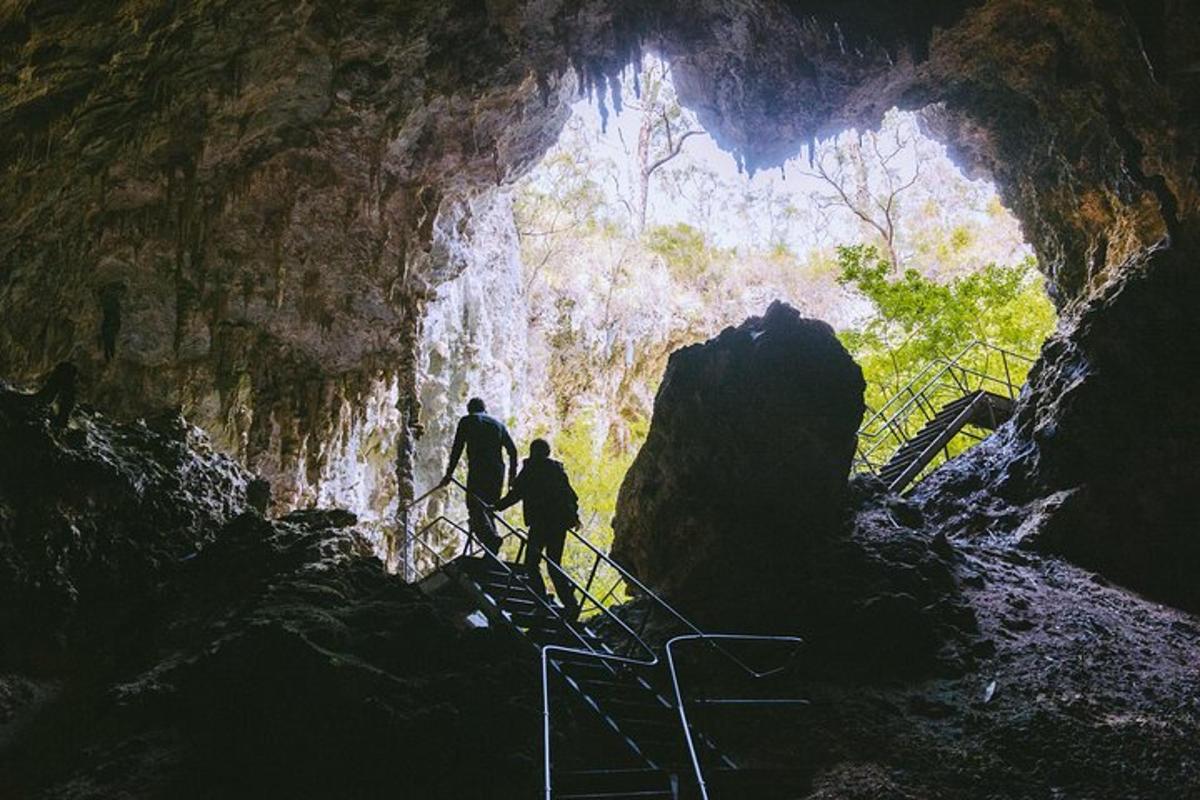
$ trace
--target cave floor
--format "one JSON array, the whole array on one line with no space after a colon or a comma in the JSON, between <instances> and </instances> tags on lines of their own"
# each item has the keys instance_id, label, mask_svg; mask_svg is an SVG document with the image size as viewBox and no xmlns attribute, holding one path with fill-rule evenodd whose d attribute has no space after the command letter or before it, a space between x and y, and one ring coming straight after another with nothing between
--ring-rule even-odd
<instances>
[{"instance_id":1,"label":"cave floor","mask_svg":"<svg viewBox=\"0 0 1200 800\"><path fill-rule=\"evenodd\" d=\"M963 674L914 682L862 686L824 681L798 685L814 702L804 712L780 712L762 737L763 719L724 731L724 736L754 742L759 759L804 764L814 775L810 800L876 798L1200 798L1200 624L1195 617L1109 585L1102 577L1060 560L1014 550L1007 540L955 542L964 594L975 611L983 641L992 643Z\"/></svg>"}]
</instances>

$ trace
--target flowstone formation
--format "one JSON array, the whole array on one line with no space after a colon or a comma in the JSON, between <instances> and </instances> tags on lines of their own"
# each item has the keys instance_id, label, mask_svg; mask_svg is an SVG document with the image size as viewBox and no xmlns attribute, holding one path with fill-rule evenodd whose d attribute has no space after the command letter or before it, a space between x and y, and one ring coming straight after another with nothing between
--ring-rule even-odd
<instances>
[{"instance_id":1,"label":"flowstone formation","mask_svg":"<svg viewBox=\"0 0 1200 800\"><path fill-rule=\"evenodd\" d=\"M417 797L477 797L480 786L489 786L488 797L527 797L534 792L537 730L535 673L494 631L470 629L383 569L352 513L311 509L268 520L245 507L246 473L226 457L214 454L201 434L175 417L136 425L119 425L88 409L76 410L64 428L33 398L3 389L0 396L0 794L6 797L386 797L403 788ZM509 737L491 735L502 724Z\"/></svg>"},{"instance_id":2,"label":"flowstone formation","mask_svg":"<svg viewBox=\"0 0 1200 800\"><path fill-rule=\"evenodd\" d=\"M714 604L749 587L784 579L810 543L831 534L844 512L845 489L863 410L864 383L861 371L824 322L802 318L796 310L776 300L761 318L752 318L706 342L672 353L657 395L647 438L621 485L614 521L614 555L637 570L642 578L672 596Z\"/></svg>"}]
</instances>

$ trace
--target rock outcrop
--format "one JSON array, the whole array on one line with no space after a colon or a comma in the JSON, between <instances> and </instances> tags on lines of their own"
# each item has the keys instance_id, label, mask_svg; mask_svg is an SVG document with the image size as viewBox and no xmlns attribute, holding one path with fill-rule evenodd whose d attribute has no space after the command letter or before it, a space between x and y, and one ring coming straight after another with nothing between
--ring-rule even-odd
<instances>
[{"instance_id":1,"label":"rock outcrop","mask_svg":"<svg viewBox=\"0 0 1200 800\"><path fill-rule=\"evenodd\" d=\"M117 426L85 409L76 409L67 428L54 424L38 400L0 384L0 641L0 655L6 667L21 666L35 670L61 667L72 651L70 644L81 637L102 643L148 602L164 572L211 541L219 529L246 508L246 492L251 476L231 458L212 452L204 434L177 415L166 415L129 426Z\"/></svg>"},{"instance_id":2,"label":"rock outcrop","mask_svg":"<svg viewBox=\"0 0 1200 800\"><path fill-rule=\"evenodd\" d=\"M1196 533L1196 476L1200 475L1200 427L1194 418L1195 398L1200 395L1200 377L1190 365L1200 363L1200 322L1179 300L1200 294L1200 278L1183 242L1152 253L1142 262L1130 265L1128 278L1110 286L1082 309L1072 334L1054 336L1046 345L1014 419L995 436L933 475L915 493L929 513L943 520L946 528L965 536L985 532L1008 536L1023 546L1065 556L1157 598L1189 609L1200 609L1200 586L1194 576L1200 560L1200 537ZM1171 353L1151 356L1162 347Z\"/></svg>"},{"instance_id":3,"label":"rock outcrop","mask_svg":"<svg viewBox=\"0 0 1200 800\"><path fill-rule=\"evenodd\" d=\"M775 301L761 318L752 318L707 342L672 353L657 395L647 439L621 485L614 522L614 555L634 568L642 579L674 597L711 606L745 593L748 588L790 579L789 574L812 543L834 532L844 511L845 490L863 411L864 382L860 370L825 323L802 318L792 307Z\"/></svg>"},{"instance_id":4,"label":"rock outcrop","mask_svg":"<svg viewBox=\"0 0 1200 800\"><path fill-rule=\"evenodd\" d=\"M0 794L6 797L386 797L402 790L421 797L476 797L484 785L490 798L527 797L536 789L535 753L538 733L536 674L505 639L486 629L472 630L384 569L350 512L305 510L271 521L245 509L246 473L227 457L213 454L201 433L173 418L144 425L118 425L87 409L77 411L63 430L30 397L0 390Z\"/></svg>"}]
</instances>

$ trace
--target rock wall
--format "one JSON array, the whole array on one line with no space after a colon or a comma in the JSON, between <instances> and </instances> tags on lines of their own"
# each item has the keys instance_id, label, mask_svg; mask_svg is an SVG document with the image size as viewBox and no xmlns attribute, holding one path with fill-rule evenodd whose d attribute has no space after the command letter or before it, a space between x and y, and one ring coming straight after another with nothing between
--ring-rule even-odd
<instances>
[{"instance_id":1,"label":"rock wall","mask_svg":"<svg viewBox=\"0 0 1200 800\"><path fill-rule=\"evenodd\" d=\"M1200 591L1193 572L1200 559L1200 538L1195 533L1197 476L1200 472L1200 426L1189 422L1200 379L1188 365L1200 363L1200 323L1183 299L1200 293L1200 278L1187 249L1172 245L1137 260L1123 281L1111 285L1083 309L1075 328L1048 341L1014 419L996 435L920 485L915 493L930 515L943 519L948 529L1009 538L1025 547L1062 555L1160 599L1190 609L1200 609Z\"/></svg>"},{"instance_id":2,"label":"rock wall","mask_svg":"<svg viewBox=\"0 0 1200 800\"><path fill-rule=\"evenodd\" d=\"M464 412L468 398L475 396L484 398L492 415L509 422L522 411L528 389L523 384L527 352L524 278L510 196L501 192L459 203L454 211L440 215L452 229L462 228L463 238L434 248L445 261L444 274L458 276L440 283L426 307L419 352L417 382L423 428L414 448L414 491L420 493L438 483L444 472L457 421ZM446 496L438 496L427 509L435 515L443 508Z\"/></svg>"},{"instance_id":3,"label":"rock wall","mask_svg":"<svg viewBox=\"0 0 1200 800\"><path fill-rule=\"evenodd\" d=\"M102 416L77 409L68 430L52 423L43 403L0 383L0 575L0 668L54 672L71 663L74 642L104 643L127 623L156 589L157 575L210 543L218 529L246 509L246 490L251 476L232 459L214 452L203 433L176 415L165 415L130 426L114 425Z\"/></svg>"},{"instance_id":4,"label":"rock wall","mask_svg":"<svg viewBox=\"0 0 1200 800\"><path fill-rule=\"evenodd\" d=\"M864 408L862 373L825 323L802 318L796 310L776 300L762 317L752 318L705 343L684 348L672 354L656 398L647 438L621 485L614 520L613 554L652 586L695 609L775 600L772 586L789 585L812 544L836 532L843 516L846 485Z\"/></svg>"},{"instance_id":5,"label":"rock wall","mask_svg":"<svg viewBox=\"0 0 1200 800\"><path fill-rule=\"evenodd\" d=\"M306 509L270 521L244 507L246 472L228 457L213 453L203 434L174 417L124 426L94 412L76 411L66 429L51 424L45 409L0 386L0 795L16 798L143 797L382 797L395 793L398 780L417 797L478 797L515 798L533 795L539 724L536 674L506 636L470 627L382 568L352 513Z\"/></svg>"},{"instance_id":6,"label":"rock wall","mask_svg":"<svg viewBox=\"0 0 1200 800\"><path fill-rule=\"evenodd\" d=\"M424 304L436 283L452 278L467 261L444 255L466 215L456 212L479 188L504 183L547 146L565 117L558 77L534 81L501 31L476 11L417 3L385 8L203 2L126 3L69 10L52 3L21 4L0 12L4 78L2 123L12 138L0 154L5 184L0 201L5 226L0 265L0 375L33 383L64 359L81 368L87 400L125 419L176 407L212 434L216 446L272 480L278 509L335 501L380 518L396 503L396 454L409 452L419 412L416 359ZM458 55L477 36L482 66ZM412 466L401 463L399 473L407 486Z\"/></svg>"}]
</instances>

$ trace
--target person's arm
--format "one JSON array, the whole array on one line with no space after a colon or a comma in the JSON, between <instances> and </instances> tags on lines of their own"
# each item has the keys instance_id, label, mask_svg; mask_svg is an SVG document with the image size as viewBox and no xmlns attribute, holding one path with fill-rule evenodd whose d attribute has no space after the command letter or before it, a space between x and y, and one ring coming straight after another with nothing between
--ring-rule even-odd
<instances>
[{"instance_id":1,"label":"person's arm","mask_svg":"<svg viewBox=\"0 0 1200 800\"><path fill-rule=\"evenodd\" d=\"M518 454L515 444L505 425L502 429L502 445L508 456L509 461L508 482L511 488L516 481L517 476Z\"/></svg>"},{"instance_id":2,"label":"person's arm","mask_svg":"<svg viewBox=\"0 0 1200 800\"><path fill-rule=\"evenodd\" d=\"M525 479L525 472L523 469L522 472L514 477L510 482L509 492L495 504L494 510L501 511L512 506L523 499L526 480Z\"/></svg>"},{"instance_id":3,"label":"person's arm","mask_svg":"<svg viewBox=\"0 0 1200 800\"><path fill-rule=\"evenodd\" d=\"M466 417L459 421L452 447L446 472L440 484L439 485L443 487L449 484L452 478L462 454L465 444L465 425Z\"/></svg>"}]
</instances>

